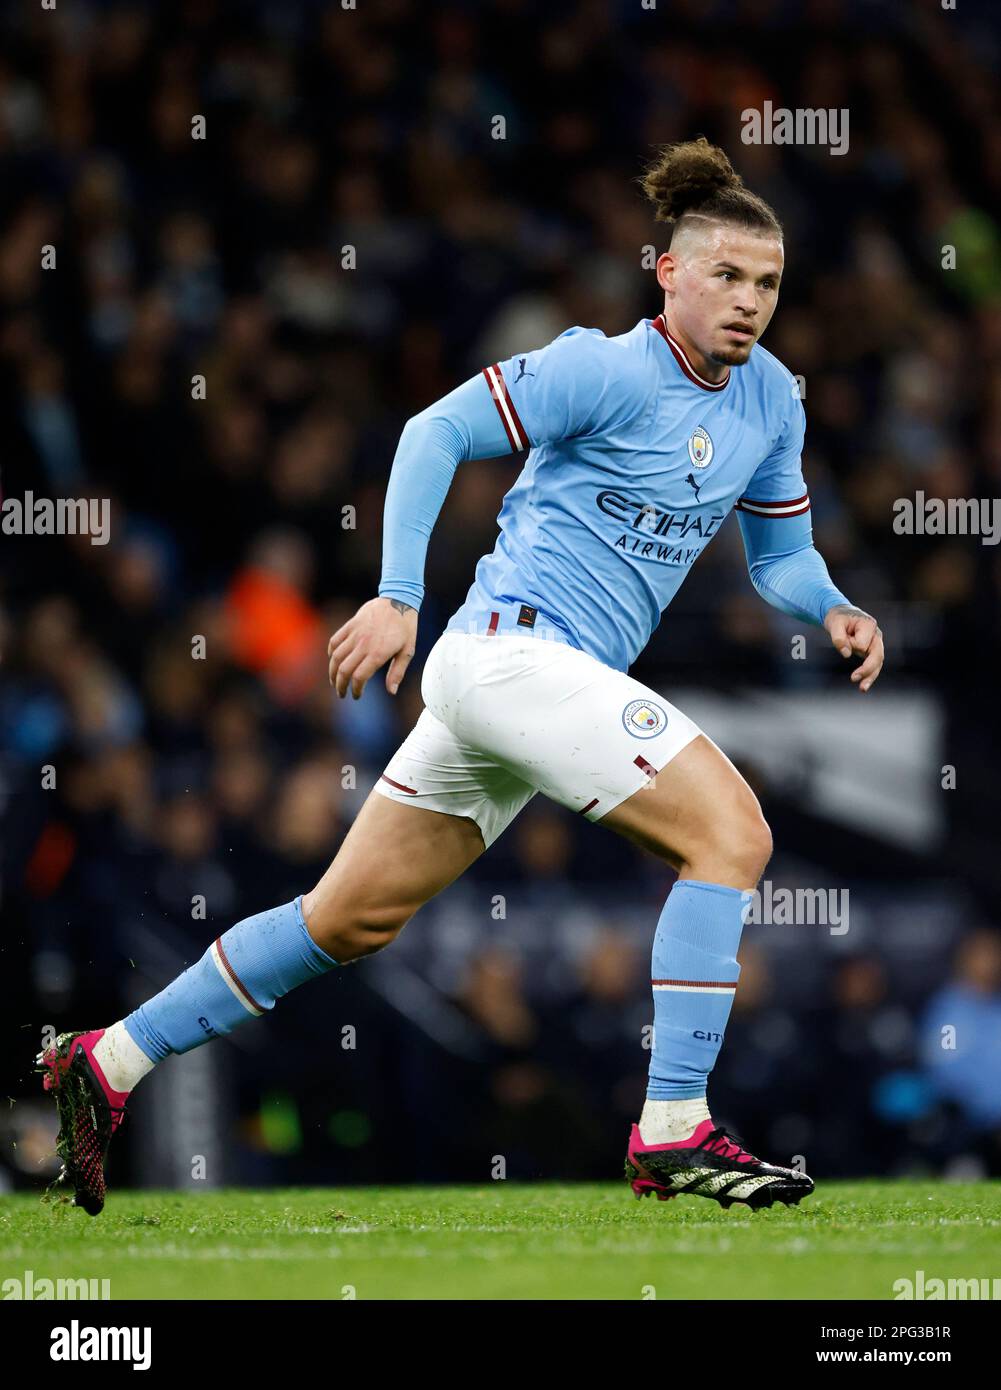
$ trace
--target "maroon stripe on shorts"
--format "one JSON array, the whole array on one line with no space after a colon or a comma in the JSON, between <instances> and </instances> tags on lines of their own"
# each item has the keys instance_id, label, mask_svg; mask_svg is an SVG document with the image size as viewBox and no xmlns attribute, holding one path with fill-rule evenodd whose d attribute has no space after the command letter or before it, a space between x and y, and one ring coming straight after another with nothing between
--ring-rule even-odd
<instances>
[{"instance_id":1,"label":"maroon stripe on shorts","mask_svg":"<svg viewBox=\"0 0 1001 1390\"><path fill-rule=\"evenodd\" d=\"M392 786L406 793L414 795L418 794L417 789L411 788L397 782L390 778L385 774L381 774L381 780L384 780Z\"/></svg>"},{"instance_id":2,"label":"maroon stripe on shorts","mask_svg":"<svg viewBox=\"0 0 1001 1390\"><path fill-rule=\"evenodd\" d=\"M639 754L633 761L648 777L652 777L656 776L656 769L644 758Z\"/></svg>"},{"instance_id":3,"label":"maroon stripe on shorts","mask_svg":"<svg viewBox=\"0 0 1001 1390\"><path fill-rule=\"evenodd\" d=\"M598 798L595 797L577 813L580 814L585 814L598 804Z\"/></svg>"}]
</instances>

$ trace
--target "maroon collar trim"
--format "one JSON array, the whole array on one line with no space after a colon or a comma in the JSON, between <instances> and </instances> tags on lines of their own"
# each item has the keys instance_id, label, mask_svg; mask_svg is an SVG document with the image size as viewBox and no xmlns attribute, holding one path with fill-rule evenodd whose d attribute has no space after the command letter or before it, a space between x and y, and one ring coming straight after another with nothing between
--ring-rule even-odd
<instances>
[{"instance_id":1,"label":"maroon collar trim","mask_svg":"<svg viewBox=\"0 0 1001 1390\"><path fill-rule=\"evenodd\" d=\"M661 335L671 350L679 366L683 372L691 381L705 390L714 392L724 389L730 380L730 369L728 368L726 376L718 383L709 382L698 374L694 369L683 348L672 336L667 329L662 313L652 320L652 325Z\"/></svg>"}]
</instances>

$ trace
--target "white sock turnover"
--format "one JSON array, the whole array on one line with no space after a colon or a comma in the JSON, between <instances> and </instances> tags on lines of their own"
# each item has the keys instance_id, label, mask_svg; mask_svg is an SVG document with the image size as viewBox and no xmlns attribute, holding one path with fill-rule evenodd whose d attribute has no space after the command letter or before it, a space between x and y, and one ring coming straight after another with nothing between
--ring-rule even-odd
<instances>
[{"instance_id":1,"label":"white sock turnover","mask_svg":"<svg viewBox=\"0 0 1001 1390\"><path fill-rule=\"evenodd\" d=\"M699 1124L705 1120L711 1118L705 1096L697 1098L680 1100L646 1100L639 1124L641 1138L644 1144L672 1143L690 1138Z\"/></svg>"},{"instance_id":2,"label":"white sock turnover","mask_svg":"<svg viewBox=\"0 0 1001 1390\"><path fill-rule=\"evenodd\" d=\"M117 1091L129 1091L156 1065L134 1041L120 1020L106 1030L103 1036L93 1048L93 1055L100 1066L110 1086Z\"/></svg>"}]
</instances>

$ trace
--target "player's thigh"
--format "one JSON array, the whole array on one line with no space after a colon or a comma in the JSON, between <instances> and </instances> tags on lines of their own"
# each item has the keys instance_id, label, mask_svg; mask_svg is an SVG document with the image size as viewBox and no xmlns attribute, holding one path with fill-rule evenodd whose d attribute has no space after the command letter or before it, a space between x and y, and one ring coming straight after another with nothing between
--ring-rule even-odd
<instances>
[{"instance_id":1,"label":"player's thigh","mask_svg":"<svg viewBox=\"0 0 1001 1390\"><path fill-rule=\"evenodd\" d=\"M376 933L397 931L421 906L461 875L485 850L482 835L476 822L464 816L444 813L394 801L372 791L354 821L328 870L314 889L303 897L303 914L312 935L323 944L321 937L351 928Z\"/></svg>"},{"instance_id":2,"label":"player's thigh","mask_svg":"<svg viewBox=\"0 0 1001 1390\"><path fill-rule=\"evenodd\" d=\"M637 791L700 734L699 727L681 711L624 672L613 669L584 652L562 643L504 635L493 639L457 636L435 669L444 672L439 689L431 681L425 698L434 703L466 742L484 750L551 799L596 822Z\"/></svg>"},{"instance_id":3,"label":"player's thigh","mask_svg":"<svg viewBox=\"0 0 1001 1390\"><path fill-rule=\"evenodd\" d=\"M438 664L447 677L449 663L461 677L440 681L450 698L448 707L433 682L428 692L468 742L486 750L551 799L587 818L625 834L679 868L696 866L717 882L755 880L763 865L767 829L752 791L727 757L682 710L629 675L563 644L511 637L469 639L459 635Z\"/></svg>"},{"instance_id":4,"label":"player's thigh","mask_svg":"<svg viewBox=\"0 0 1001 1390\"><path fill-rule=\"evenodd\" d=\"M733 886L753 886L771 851L771 838L757 799L750 786L719 747L701 733L647 780L646 784L601 818L600 823L670 862L677 870L701 866L714 876L712 881L734 880Z\"/></svg>"}]
</instances>

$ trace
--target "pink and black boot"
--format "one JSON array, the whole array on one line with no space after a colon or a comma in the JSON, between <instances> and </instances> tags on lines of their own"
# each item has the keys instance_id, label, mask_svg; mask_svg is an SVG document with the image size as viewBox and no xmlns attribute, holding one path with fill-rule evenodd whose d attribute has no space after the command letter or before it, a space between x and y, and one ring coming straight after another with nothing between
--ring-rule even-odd
<instances>
[{"instance_id":1,"label":"pink and black boot","mask_svg":"<svg viewBox=\"0 0 1001 1390\"><path fill-rule=\"evenodd\" d=\"M700 1123L688 1139L676 1142L647 1145L643 1143L638 1124L632 1127L624 1173L638 1199L655 1192L661 1201L687 1193L715 1200L725 1209L738 1202L754 1209L769 1207L776 1202L794 1205L814 1190L814 1183L805 1173L769 1164L751 1154L709 1118Z\"/></svg>"},{"instance_id":2,"label":"pink and black boot","mask_svg":"<svg viewBox=\"0 0 1001 1390\"><path fill-rule=\"evenodd\" d=\"M61 1034L51 1046L36 1057L44 1088L52 1094L57 1106L59 1128L56 1149L63 1162L63 1169L55 1185L73 1188L73 1202L92 1216L99 1214L104 1206L106 1187L104 1168L109 1144L121 1121L129 1093L111 1089L92 1051L106 1030Z\"/></svg>"}]
</instances>

